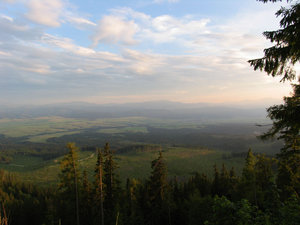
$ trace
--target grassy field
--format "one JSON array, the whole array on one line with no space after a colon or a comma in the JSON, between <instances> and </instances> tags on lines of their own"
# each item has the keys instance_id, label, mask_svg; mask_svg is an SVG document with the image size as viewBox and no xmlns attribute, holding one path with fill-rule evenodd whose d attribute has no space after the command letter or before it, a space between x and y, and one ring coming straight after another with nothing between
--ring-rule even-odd
<instances>
[{"instance_id":1,"label":"grassy field","mask_svg":"<svg viewBox=\"0 0 300 225\"><path fill-rule=\"evenodd\" d=\"M147 133L148 131L146 127L142 127L139 126L135 127L129 127L113 128L109 128L101 129L97 132L102 133L110 134L123 133L135 133L139 132L143 133Z\"/></svg>"},{"instance_id":2,"label":"grassy field","mask_svg":"<svg viewBox=\"0 0 300 225\"><path fill-rule=\"evenodd\" d=\"M60 137L64 135L78 134L81 132L79 131L71 131L69 132L59 132L50 134L36 135L30 136L27 140L31 142L46 143L47 139L55 137Z\"/></svg>"},{"instance_id":3,"label":"grassy field","mask_svg":"<svg viewBox=\"0 0 300 225\"><path fill-rule=\"evenodd\" d=\"M27 137L27 140L33 142L39 142L44 143L48 138L55 137L60 137L64 135L79 133L87 129L98 128L98 132L111 134L113 133L140 132L147 133L147 125L150 124L154 127L160 127L173 129L182 128L194 128L197 126L193 123L181 122L170 120L152 119L141 117L129 117L105 119L98 119L94 120L84 119L78 119L58 117L39 117L41 118L18 119L0 119L0 133L8 137Z\"/></svg>"},{"instance_id":4,"label":"grassy field","mask_svg":"<svg viewBox=\"0 0 300 225\"><path fill-rule=\"evenodd\" d=\"M205 173L211 176L213 172L213 165L217 164L220 169L223 162L229 170L233 165L239 175L244 163L244 158L223 159L224 152L201 148L190 148L168 147L163 150L163 155L166 161L168 168L168 173L169 177L179 176L180 177L187 177L195 172ZM13 172L22 180L36 183L41 185L56 184L58 181L58 176L60 169L60 162L63 157L48 161L44 161L36 157L19 156L14 158L14 160L10 165L0 164L0 168ZM143 179L149 177L151 170L151 161L158 157L158 152L140 152L138 153L131 153L114 155L119 166L118 172L123 183L124 183L127 178L139 178ZM93 173L96 161L96 154L91 152L79 152L79 163L81 171L86 170L91 178L93 177Z\"/></svg>"}]
</instances>

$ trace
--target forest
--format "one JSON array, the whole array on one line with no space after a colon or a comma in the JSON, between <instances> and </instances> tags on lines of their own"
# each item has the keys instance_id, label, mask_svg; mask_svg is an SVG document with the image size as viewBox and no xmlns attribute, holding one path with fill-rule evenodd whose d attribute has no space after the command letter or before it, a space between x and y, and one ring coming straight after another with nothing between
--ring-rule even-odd
<instances>
[{"instance_id":1,"label":"forest","mask_svg":"<svg viewBox=\"0 0 300 225\"><path fill-rule=\"evenodd\" d=\"M197 224L299 224L300 219L299 188L299 180L286 165L279 164L277 159L268 157L262 154L255 154L249 148L245 161L241 176L237 176L234 168L227 168L224 164L219 169L216 165L212 168L213 172L213 177L197 172L187 179L181 180L177 177L168 177L167 167L163 152L159 151L156 159L151 162L151 175L145 179L127 179L126 184L122 185L117 172L118 165L115 160L115 156L108 143L101 149L97 148L97 162L94 166L94 171L92 179L88 178L87 171L80 171L78 167L77 153L78 149L74 143L68 143L67 147L68 151L60 163L59 183L57 187L42 187L18 181L12 174L1 170L1 224L85 224Z\"/></svg>"}]
</instances>

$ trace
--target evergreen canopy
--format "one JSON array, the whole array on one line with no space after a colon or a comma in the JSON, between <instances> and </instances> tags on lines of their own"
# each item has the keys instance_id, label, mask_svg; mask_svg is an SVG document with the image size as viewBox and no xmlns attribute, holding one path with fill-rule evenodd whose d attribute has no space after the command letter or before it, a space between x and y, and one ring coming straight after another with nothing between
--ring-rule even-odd
<instances>
[{"instance_id":1,"label":"evergreen canopy","mask_svg":"<svg viewBox=\"0 0 300 225\"><path fill-rule=\"evenodd\" d=\"M300 59L300 5L299 1L295 1L297 2L289 7L291 8L280 7L282 8L276 12L276 17L281 16L280 25L281 29L274 31L267 31L263 33L265 37L269 40L274 44L272 47L264 49L264 57L257 59L249 60L250 65L254 67L254 70L260 69L261 71L265 71L269 75L274 76L282 76L281 81L293 81L296 77L296 72L293 67ZM279 0L258 0L265 3L270 1L272 2L276 2ZM287 0L287 2L295 2L292 0Z\"/></svg>"}]
</instances>

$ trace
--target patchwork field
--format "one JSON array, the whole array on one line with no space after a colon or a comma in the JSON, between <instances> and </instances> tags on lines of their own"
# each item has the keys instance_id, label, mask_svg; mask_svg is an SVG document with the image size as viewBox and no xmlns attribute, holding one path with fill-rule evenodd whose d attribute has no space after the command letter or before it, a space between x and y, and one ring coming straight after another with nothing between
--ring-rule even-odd
<instances>
[{"instance_id":1,"label":"patchwork field","mask_svg":"<svg viewBox=\"0 0 300 225\"><path fill-rule=\"evenodd\" d=\"M161 119L142 117L128 117L99 119L69 118L54 116L46 117L15 119L0 119L0 155L1 159L0 168L13 172L24 181L31 181L42 185L58 183L59 163L66 151L65 144L73 141L81 150L79 156L79 163L82 170L86 169L92 178L96 160L95 147L101 147L108 141L116 154L116 160L119 166L119 173L122 181L129 177L146 178L151 174L150 162L157 157L158 149L162 149L168 166L169 176L187 177L195 172L212 174L214 163L220 167L224 163L228 169L234 167L239 174L244 163L244 153L251 147L256 152L263 152L269 154L275 154L281 146L279 142L262 142L257 139L256 135L263 132L263 128L256 126L252 123L205 123L200 120L183 120Z\"/></svg>"},{"instance_id":2,"label":"patchwork field","mask_svg":"<svg viewBox=\"0 0 300 225\"><path fill-rule=\"evenodd\" d=\"M98 129L98 133L106 133L113 134L111 133L143 132L147 132L147 127L150 123L153 127L174 129L185 128L198 128L193 122L180 122L173 120L152 119L143 117L129 117L106 119L96 119L92 120L88 119L78 119L59 117L38 117L40 118L16 119L0 119L0 133L8 137L24 137L32 142L46 142L47 138L60 137L65 135L74 134L89 129Z\"/></svg>"}]
</instances>

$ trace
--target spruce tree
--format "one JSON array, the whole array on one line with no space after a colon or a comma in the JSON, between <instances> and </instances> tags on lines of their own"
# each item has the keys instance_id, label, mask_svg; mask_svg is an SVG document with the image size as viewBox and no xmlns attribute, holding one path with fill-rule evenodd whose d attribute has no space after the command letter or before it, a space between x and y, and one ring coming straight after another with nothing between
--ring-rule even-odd
<instances>
[{"instance_id":1,"label":"spruce tree","mask_svg":"<svg viewBox=\"0 0 300 225\"><path fill-rule=\"evenodd\" d=\"M80 215L81 220L85 222L85 225L92 225L93 217L92 210L93 206L93 202L91 185L88 179L87 171L85 169L83 172L82 183L82 187L80 199L81 199L80 203L81 207L81 217Z\"/></svg>"},{"instance_id":2,"label":"spruce tree","mask_svg":"<svg viewBox=\"0 0 300 225\"><path fill-rule=\"evenodd\" d=\"M163 158L161 150L159 153L159 157L156 159L152 161L151 166L152 170L150 180L150 195L151 201L158 203L156 204L161 204L161 202L165 199L167 187L168 187L167 176L167 169L166 164L164 159Z\"/></svg>"},{"instance_id":3,"label":"spruce tree","mask_svg":"<svg viewBox=\"0 0 300 225\"><path fill-rule=\"evenodd\" d=\"M290 81L296 78L296 73L293 67L300 59L300 5L299 1L295 1L297 2L289 7L290 8L283 7L276 12L276 17L281 16L280 25L281 29L274 31L267 31L263 33L266 38L271 41L274 45L268 48L264 49L264 57L257 59L249 60L250 65L254 67L254 71L255 70L259 69L264 71L268 74L274 76L282 76L282 81L290 80ZM258 0L265 3L269 1L273 2L282 1L280 0ZM291 0L287 0L287 2L294 2Z\"/></svg>"},{"instance_id":4,"label":"spruce tree","mask_svg":"<svg viewBox=\"0 0 300 225\"><path fill-rule=\"evenodd\" d=\"M252 149L249 149L247 155L245 162L245 165L242 172L241 185L240 190L241 192L241 196L248 199L250 202L256 205L257 205L257 194L256 177L255 170L256 158L252 152Z\"/></svg>"},{"instance_id":5,"label":"spruce tree","mask_svg":"<svg viewBox=\"0 0 300 225\"><path fill-rule=\"evenodd\" d=\"M279 168L277 180L278 187L281 189L281 194L282 198L286 199L293 194L299 197L300 191L300 119L300 77L298 77L298 83L293 85L294 93L292 97L284 97L284 104L272 106L268 110L268 117L273 120L273 127L261 137L265 139L275 137L284 141L285 145L278 156L279 162ZM293 68L295 64L300 62L300 1L286 0L293 3L288 8L284 7L277 11L276 16L281 16L280 24L281 29L274 31L270 31L264 32L265 37L275 44L271 47L264 50L264 57L248 61L255 70L259 69L264 71L273 76L282 76L282 81L292 81L298 76ZM258 0L265 3L270 1L275 2L281 0Z\"/></svg>"},{"instance_id":6,"label":"spruce tree","mask_svg":"<svg viewBox=\"0 0 300 225\"><path fill-rule=\"evenodd\" d=\"M159 225L160 224L167 224L170 222L169 213L169 195L168 191L169 187L167 180L167 167L161 151L160 150L158 158L151 162L151 166L152 170L149 182L149 196L151 211L150 223L154 225L155 224Z\"/></svg>"},{"instance_id":7,"label":"spruce tree","mask_svg":"<svg viewBox=\"0 0 300 225\"><path fill-rule=\"evenodd\" d=\"M212 184L212 194L213 196L215 195L219 195L220 197L221 193L221 185L222 185L221 183L220 174L216 164L214 166L214 178Z\"/></svg>"},{"instance_id":8,"label":"spruce tree","mask_svg":"<svg viewBox=\"0 0 300 225\"><path fill-rule=\"evenodd\" d=\"M104 207L106 214L105 219L106 217L107 224L113 224L115 223L119 213L119 208L118 201L120 196L118 195L121 193L120 182L117 175L116 170L118 168L117 164L114 159L114 157L113 150L112 152L108 143L106 143L104 147L104 156L105 158L103 171L104 171L103 181L105 185L104 186L105 199L104 200Z\"/></svg>"},{"instance_id":9,"label":"spruce tree","mask_svg":"<svg viewBox=\"0 0 300 225\"><path fill-rule=\"evenodd\" d=\"M69 143L68 142L67 147L69 150L68 154L63 157L65 158L62 159L60 167L61 167L61 172L59 175L60 181L59 185L59 189L65 202L71 202L71 204L66 206L67 208L71 208L70 215L67 215L68 219L66 220L72 221L75 217L77 222L73 221L73 224L75 224L79 225L79 176L77 154L77 148L75 144L76 143ZM72 215L74 215L73 219L72 220Z\"/></svg>"},{"instance_id":10,"label":"spruce tree","mask_svg":"<svg viewBox=\"0 0 300 225\"><path fill-rule=\"evenodd\" d=\"M97 148L97 161L95 171L95 194L97 202L99 202L99 213L97 209L97 211L96 215L100 215L100 217L101 225L104 225L104 212L103 203L104 199L103 176L103 163L104 165L103 159L103 155L101 149Z\"/></svg>"},{"instance_id":11,"label":"spruce tree","mask_svg":"<svg viewBox=\"0 0 300 225\"><path fill-rule=\"evenodd\" d=\"M268 115L273 121L273 126L265 134L261 136L262 139L266 139L275 137L280 140L284 140L284 146L281 150L280 154L276 155L279 161L279 165L277 181L278 186L281 190L281 195L283 199L286 199L295 193L298 197L300 194L300 127L300 85L294 85L294 92L292 96L284 98L284 104L273 106L268 109Z\"/></svg>"}]
</instances>

